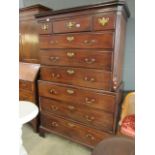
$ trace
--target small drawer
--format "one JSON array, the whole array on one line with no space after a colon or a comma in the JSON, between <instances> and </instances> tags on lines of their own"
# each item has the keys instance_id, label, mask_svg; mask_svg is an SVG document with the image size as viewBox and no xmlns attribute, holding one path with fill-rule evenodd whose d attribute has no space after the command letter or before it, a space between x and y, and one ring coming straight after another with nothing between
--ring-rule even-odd
<instances>
[{"instance_id":1,"label":"small drawer","mask_svg":"<svg viewBox=\"0 0 155 155\"><path fill-rule=\"evenodd\" d=\"M101 14L96 14L93 18L93 29L96 30L102 30L115 29L116 16L115 13L99 13Z\"/></svg>"},{"instance_id":2,"label":"small drawer","mask_svg":"<svg viewBox=\"0 0 155 155\"><path fill-rule=\"evenodd\" d=\"M39 44L41 49L58 48L80 48L93 49L100 48L109 49L113 49L114 43L114 36L113 32L106 32L102 33L94 33L70 34L66 34L47 36L40 36L40 44Z\"/></svg>"},{"instance_id":3,"label":"small drawer","mask_svg":"<svg viewBox=\"0 0 155 155\"><path fill-rule=\"evenodd\" d=\"M95 129L90 128L73 122L71 121L66 120L55 116L54 115L52 116L46 115L48 114L41 113L41 128L43 128L51 132L59 134L69 138L73 140L78 142L83 143L88 146L91 147L95 147L99 142L105 138L110 137L111 135L105 132L101 132Z\"/></svg>"},{"instance_id":4,"label":"small drawer","mask_svg":"<svg viewBox=\"0 0 155 155\"><path fill-rule=\"evenodd\" d=\"M69 84L73 84L79 86L84 86L84 87L100 89L107 90L111 90L111 85L112 85L111 81L112 73L108 71L92 69L75 68L67 67L49 67L45 66L47 67L41 67L40 75L40 79L43 80L55 82L57 82Z\"/></svg>"},{"instance_id":5,"label":"small drawer","mask_svg":"<svg viewBox=\"0 0 155 155\"><path fill-rule=\"evenodd\" d=\"M112 67L112 51L95 50L84 50L70 49L62 50L56 49L52 49L54 50L41 50L40 53L40 60L41 64L46 65L65 66L81 67L88 68L102 69L106 70L111 71Z\"/></svg>"},{"instance_id":6,"label":"small drawer","mask_svg":"<svg viewBox=\"0 0 155 155\"><path fill-rule=\"evenodd\" d=\"M86 31L90 31L92 26L92 18L89 16L85 16L83 17L77 17L64 20L54 21L53 22L53 32L56 33L74 32Z\"/></svg>"},{"instance_id":7,"label":"small drawer","mask_svg":"<svg viewBox=\"0 0 155 155\"><path fill-rule=\"evenodd\" d=\"M47 18L38 22L38 28L39 34L48 34L52 33L52 26L51 22L49 18Z\"/></svg>"},{"instance_id":8,"label":"small drawer","mask_svg":"<svg viewBox=\"0 0 155 155\"><path fill-rule=\"evenodd\" d=\"M114 94L106 94L94 91L94 90L87 89L74 87L72 86L73 87L66 85L60 84L56 84L51 82L43 81L39 80L39 95L43 97L47 97L52 99L56 99L61 101L65 101L65 102L77 104L86 105L93 108L100 109L100 110L102 109L105 111L110 112L114 112L115 110L116 95Z\"/></svg>"},{"instance_id":9,"label":"small drawer","mask_svg":"<svg viewBox=\"0 0 155 155\"><path fill-rule=\"evenodd\" d=\"M33 91L33 86L32 82L29 81L19 80L19 89L25 89L23 90Z\"/></svg>"},{"instance_id":10,"label":"small drawer","mask_svg":"<svg viewBox=\"0 0 155 155\"><path fill-rule=\"evenodd\" d=\"M77 105L73 103L66 103L49 99L41 97L39 103L40 101L40 107L41 111L49 113L53 113L57 115L59 115L65 118L74 120L78 122L83 123L89 126L103 131L112 132L113 130L113 113L108 113L103 111L88 107L84 105Z\"/></svg>"},{"instance_id":11,"label":"small drawer","mask_svg":"<svg viewBox=\"0 0 155 155\"><path fill-rule=\"evenodd\" d=\"M19 92L19 100L23 100L28 101L35 102L35 97L33 93L32 92L20 89Z\"/></svg>"}]
</instances>

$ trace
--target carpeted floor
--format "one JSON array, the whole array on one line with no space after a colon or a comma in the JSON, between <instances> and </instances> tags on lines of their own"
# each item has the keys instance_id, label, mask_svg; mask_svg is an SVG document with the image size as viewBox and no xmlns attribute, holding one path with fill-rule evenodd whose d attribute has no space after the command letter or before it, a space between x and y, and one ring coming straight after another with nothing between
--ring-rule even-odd
<instances>
[{"instance_id":1,"label":"carpeted floor","mask_svg":"<svg viewBox=\"0 0 155 155\"><path fill-rule=\"evenodd\" d=\"M83 146L76 143L70 141L61 137L57 136L53 134L46 134L46 137L44 138L41 137L37 134L33 132L32 128L28 125L24 125L23 128L23 134L22 132L23 140L23 144L25 147L28 153L28 155L91 155L91 150Z\"/></svg>"}]
</instances>

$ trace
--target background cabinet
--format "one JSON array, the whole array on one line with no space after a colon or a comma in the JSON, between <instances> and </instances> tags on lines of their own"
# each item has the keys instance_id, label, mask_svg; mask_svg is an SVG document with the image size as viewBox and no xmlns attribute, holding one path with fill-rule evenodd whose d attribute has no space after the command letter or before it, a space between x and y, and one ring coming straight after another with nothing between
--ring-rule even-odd
<instances>
[{"instance_id":1,"label":"background cabinet","mask_svg":"<svg viewBox=\"0 0 155 155\"><path fill-rule=\"evenodd\" d=\"M41 5L34 5L34 6L23 8L19 10L19 28L20 26L19 33L19 61L30 63L39 63L38 54L39 49L38 45L39 41L38 37L37 22L35 18L35 15L42 12L50 10L52 10L48 8Z\"/></svg>"}]
</instances>

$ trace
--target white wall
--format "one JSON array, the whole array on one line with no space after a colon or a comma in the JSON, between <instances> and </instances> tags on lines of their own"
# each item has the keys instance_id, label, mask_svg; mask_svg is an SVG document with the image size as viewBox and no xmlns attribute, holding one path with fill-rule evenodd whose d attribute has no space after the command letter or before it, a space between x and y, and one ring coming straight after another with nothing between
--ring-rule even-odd
<instances>
[{"instance_id":1,"label":"white wall","mask_svg":"<svg viewBox=\"0 0 155 155\"><path fill-rule=\"evenodd\" d=\"M123 80L125 84L125 90L134 90L135 88L135 26L135 1L133 0L129 0L127 1L131 14L131 16L128 21L127 26L126 44L125 49L124 67L123 70ZM106 0L20 0L20 7L24 7L29 6L35 4L41 4L54 9L55 10L57 10L71 7L78 6L93 4L103 2Z\"/></svg>"}]
</instances>

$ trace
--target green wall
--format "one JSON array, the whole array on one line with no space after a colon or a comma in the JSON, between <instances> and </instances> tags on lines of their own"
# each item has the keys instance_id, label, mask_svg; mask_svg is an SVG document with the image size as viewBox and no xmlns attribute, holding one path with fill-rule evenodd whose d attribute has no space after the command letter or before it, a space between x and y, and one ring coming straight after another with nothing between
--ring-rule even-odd
<instances>
[{"instance_id":1,"label":"green wall","mask_svg":"<svg viewBox=\"0 0 155 155\"><path fill-rule=\"evenodd\" d=\"M135 26L135 1L133 0L129 0L127 1L131 14L131 16L128 21L127 26L126 44L125 49L124 67L123 70L123 80L125 84L124 87L125 90L134 90L135 88ZM77 6L87 5L92 4L103 2L106 0L20 0L19 6L20 8L28 6L35 4L41 4L54 9L55 10L72 7Z\"/></svg>"}]
</instances>

